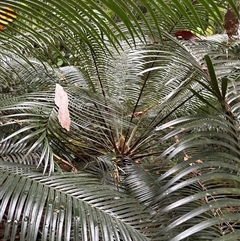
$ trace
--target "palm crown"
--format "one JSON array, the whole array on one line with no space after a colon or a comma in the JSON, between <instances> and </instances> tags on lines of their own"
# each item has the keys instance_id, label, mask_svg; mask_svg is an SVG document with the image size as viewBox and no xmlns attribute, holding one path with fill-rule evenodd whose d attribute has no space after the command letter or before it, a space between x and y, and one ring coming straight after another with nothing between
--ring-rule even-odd
<instances>
[{"instance_id":1,"label":"palm crown","mask_svg":"<svg viewBox=\"0 0 240 241\"><path fill-rule=\"evenodd\" d=\"M239 235L239 125L238 58L239 40L233 37L230 42L222 29L223 15L230 6L237 16L237 6L231 1L150 1L95 1L56 0L46 1L20 1L6 0L3 4L16 10L17 18L13 24L8 24L0 36L0 90L0 137L1 207L0 216L3 231L0 235L6 240L172 240L236 240ZM63 113L63 119L69 112L71 121L69 130L62 125L56 97L66 93L68 106ZM178 40L173 36L175 32L184 29L205 37L194 40ZM63 92L55 91L58 85L63 86Z\"/></svg>"}]
</instances>

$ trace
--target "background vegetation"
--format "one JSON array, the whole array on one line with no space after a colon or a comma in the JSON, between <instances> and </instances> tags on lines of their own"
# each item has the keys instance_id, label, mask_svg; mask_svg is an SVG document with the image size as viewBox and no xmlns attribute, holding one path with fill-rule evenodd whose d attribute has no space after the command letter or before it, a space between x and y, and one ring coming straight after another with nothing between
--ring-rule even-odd
<instances>
[{"instance_id":1,"label":"background vegetation","mask_svg":"<svg viewBox=\"0 0 240 241\"><path fill-rule=\"evenodd\" d=\"M6 0L2 4L16 10L17 20L0 33L0 198L0 240L90 240L121 241L164 240L168 241L189 240L238 240L240 235L239 200L240 191L239 174L240 153L239 144L239 67L239 39L236 35L231 39L224 33L223 22L226 11L230 7L238 15L237 2L214 0L177 0L151 1L139 0L95 1L74 0L22 1ZM58 116L59 109L55 102L56 84L60 84L67 94L71 123L69 132L61 126ZM178 30L187 30L199 37L195 40L176 39L174 35Z\"/></svg>"}]
</instances>

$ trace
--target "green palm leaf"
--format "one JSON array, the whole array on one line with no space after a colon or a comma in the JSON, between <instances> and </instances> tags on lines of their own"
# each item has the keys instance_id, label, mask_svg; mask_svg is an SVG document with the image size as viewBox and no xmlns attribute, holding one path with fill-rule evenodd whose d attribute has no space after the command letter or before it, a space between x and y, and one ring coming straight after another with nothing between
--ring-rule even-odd
<instances>
[{"instance_id":1,"label":"green palm leaf","mask_svg":"<svg viewBox=\"0 0 240 241\"><path fill-rule=\"evenodd\" d=\"M129 240L135 238L139 240L147 240L151 230L151 225L148 212L134 200L104 185L100 186L98 180L89 174L80 173L75 175L69 174L54 174L49 177L33 171L26 171L30 166L25 166L16 173L7 165L1 165L1 195L2 201L0 214L2 219L5 212L8 210L8 215L4 219L6 223L5 237L9 237L11 228L14 230L11 235L14 236L21 225L22 230L20 240L35 240L38 235L44 240L52 239L61 241L63 236L65 241L71 238L87 240L89 238L93 240L104 238L106 240Z\"/></svg>"},{"instance_id":2,"label":"green palm leaf","mask_svg":"<svg viewBox=\"0 0 240 241\"><path fill-rule=\"evenodd\" d=\"M213 29L213 33L222 33L222 19L228 4L237 12L237 6L231 1L206 0L190 1L122 1L55 1L22 1L4 0L5 4L17 10L17 20L0 34L0 122L0 135L1 199L0 218L5 226L4 238L13 240L20 236L20 240L213 240L235 239L239 223L239 111L238 58L239 40L228 41L224 34L209 36L193 41L175 39L173 35L178 30L189 30L201 34ZM71 121L70 131L64 130L59 123L54 98L55 83L61 84L68 95ZM41 175L48 172L49 176Z\"/></svg>"}]
</instances>

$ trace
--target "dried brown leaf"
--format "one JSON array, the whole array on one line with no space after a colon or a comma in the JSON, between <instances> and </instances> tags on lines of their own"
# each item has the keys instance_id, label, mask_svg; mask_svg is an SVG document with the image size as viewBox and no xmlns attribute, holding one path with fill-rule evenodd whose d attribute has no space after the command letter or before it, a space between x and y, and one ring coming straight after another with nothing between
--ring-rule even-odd
<instances>
[{"instance_id":1,"label":"dried brown leaf","mask_svg":"<svg viewBox=\"0 0 240 241\"><path fill-rule=\"evenodd\" d=\"M228 11L226 13L224 17L224 21L223 26L224 27L229 38L231 39L233 35L237 32L239 25L239 20L237 15L233 9L228 9Z\"/></svg>"},{"instance_id":2,"label":"dried brown leaf","mask_svg":"<svg viewBox=\"0 0 240 241\"><path fill-rule=\"evenodd\" d=\"M67 93L66 93L61 85L57 84L56 83L55 94L55 103L58 107L58 119L62 127L66 129L68 132L70 129L70 125L71 123L70 116L68 108L68 97Z\"/></svg>"}]
</instances>

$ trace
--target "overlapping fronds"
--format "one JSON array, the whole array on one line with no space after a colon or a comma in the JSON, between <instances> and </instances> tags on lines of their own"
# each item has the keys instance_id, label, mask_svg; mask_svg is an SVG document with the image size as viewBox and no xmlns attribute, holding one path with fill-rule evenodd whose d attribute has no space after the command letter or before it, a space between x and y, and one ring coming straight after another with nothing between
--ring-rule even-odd
<instances>
[{"instance_id":1,"label":"overlapping fronds","mask_svg":"<svg viewBox=\"0 0 240 241\"><path fill-rule=\"evenodd\" d=\"M113 190L109 186L99 185L99 180L86 173L71 174L56 174L49 176L44 176L40 173L35 172L28 166L17 167L23 172L15 172L16 167L6 164L1 165L1 209L0 216L6 230L5 235L6 238L14 237L21 227L20 240L36 240L38 236L42 240L72 240L70 239L79 240L132 240L136 238L139 240L149 240L151 237L151 230L155 228L149 218L149 211L143 209L141 205L137 204L135 199L130 198L125 195Z\"/></svg>"},{"instance_id":2,"label":"overlapping fronds","mask_svg":"<svg viewBox=\"0 0 240 241\"><path fill-rule=\"evenodd\" d=\"M216 0L126 1L80 1L72 0L24 1L5 0L4 4L16 10L17 19L0 33L0 181L0 218L4 227L4 238L26 240L125 240L164 240L168 241L187 240L235 240L239 227L239 106L239 40L228 41L227 35L223 34L222 25L223 14L230 6L237 14L237 6L230 0L225 2ZM61 84L68 97L68 108L71 120L70 131L65 130L59 122L57 106L54 101L56 84ZM178 30L190 30L199 37L194 40L176 39L173 35ZM210 32L221 35L200 36Z\"/></svg>"}]
</instances>

